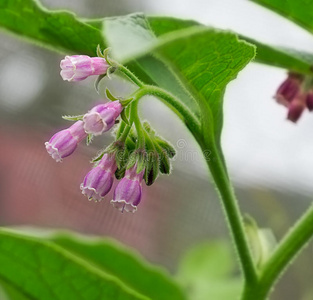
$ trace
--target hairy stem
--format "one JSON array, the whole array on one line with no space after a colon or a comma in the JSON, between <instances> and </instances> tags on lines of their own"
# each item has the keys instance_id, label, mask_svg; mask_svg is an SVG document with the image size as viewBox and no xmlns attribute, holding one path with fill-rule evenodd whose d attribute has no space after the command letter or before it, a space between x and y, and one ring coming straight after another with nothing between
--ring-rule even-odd
<instances>
[{"instance_id":1,"label":"hairy stem","mask_svg":"<svg viewBox=\"0 0 313 300\"><path fill-rule=\"evenodd\" d=\"M301 250L309 241L313 234L313 205L308 210L290 231L286 235L280 243L273 254L264 267L260 275L258 284L254 286L245 288L242 300L249 300L253 298L255 300L261 300L266 299L266 297L277 280L287 267Z\"/></svg>"},{"instance_id":2,"label":"hairy stem","mask_svg":"<svg viewBox=\"0 0 313 300\"><path fill-rule=\"evenodd\" d=\"M202 148L207 164L211 172L212 176L220 194L230 230L232 234L240 261L245 280L248 284L254 284L257 280L257 274L248 244L240 212L237 201L227 175L224 169L224 165L218 151L215 146L206 144ZM206 155L206 150L210 150L210 156Z\"/></svg>"},{"instance_id":3,"label":"hairy stem","mask_svg":"<svg viewBox=\"0 0 313 300\"><path fill-rule=\"evenodd\" d=\"M130 119L134 122L138 137L137 148L142 149L146 148L145 147L145 137L141 122L140 123L140 119L138 115L138 100L140 99L136 99L132 102L131 107L131 115Z\"/></svg>"},{"instance_id":4,"label":"hairy stem","mask_svg":"<svg viewBox=\"0 0 313 300\"><path fill-rule=\"evenodd\" d=\"M196 118L193 113L172 94L158 87L149 85L146 85L141 88L135 92L135 99L139 99L146 95L150 95L156 97L172 109L178 116L186 125L189 130L195 135L199 137L201 133L200 132L200 122Z\"/></svg>"},{"instance_id":5,"label":"hairy stem","mask_svg":"<svg viewBox=\"0 0 313 300\"><path fill-rule=\"evenodd\" d=\"M117 68L125 75L135 84L139 87L145 86L144 85L144 83L137 77L127 68L124 66L120 64L117 64Z\"/></svg>"}]
</instances>

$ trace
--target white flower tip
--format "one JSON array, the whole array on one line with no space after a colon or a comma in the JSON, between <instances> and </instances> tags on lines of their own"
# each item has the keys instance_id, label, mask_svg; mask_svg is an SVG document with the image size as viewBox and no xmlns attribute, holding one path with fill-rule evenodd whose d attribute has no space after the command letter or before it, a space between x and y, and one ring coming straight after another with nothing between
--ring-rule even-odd
<instances>
[{"instance_id":1,"label":"white flower tip","mask_svg":"<svg viewBox=\"0 0 313 300\"><path fill-rule=\"evenodd\" d=\"M59 153L58 149L53 146L48 142L45 142L45 146L48 153L56 162L62 162L62 158Z\"/></svg>"},{"instance_id":2,"label":"white flower tip","mask_svg":"<svg viewBox=\"0 0 313 300\"><path fill-rule=\"evenodd\" d=\"M83 186L85 185L82 183L81 182L80 188L82 192L83 195L87 196L87 197L89 201L94 200L95 202L99 202L105 198L103 197L101 197L97 192L95 188Z\"/></svg>"},{"instance_id":3,"label":"white flower tip","mask_svg":"<svg viewBox=\"0 0 313 300\"><path fill-rule=\"evenodd\" d=\"M124 200L114 200L114 199L109 202L113 205L113 207L117 209L123 213L124 211L128 212L132 212L133 213L137 211L137 207L132 204L128 203Z\"/></svg>"}]
</instances>

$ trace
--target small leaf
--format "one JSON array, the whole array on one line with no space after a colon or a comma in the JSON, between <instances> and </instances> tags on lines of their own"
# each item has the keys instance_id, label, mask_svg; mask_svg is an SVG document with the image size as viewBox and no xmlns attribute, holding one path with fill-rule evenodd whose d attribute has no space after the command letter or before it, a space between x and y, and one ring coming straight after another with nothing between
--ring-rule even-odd
<instances>
[{"instance_id":1,"label":"small leaf","mask_svg":"<svg viewBox=\"0 0 313 300\"><path fill-rule=\"evenodd\" d=\"M127 107L134 99L135 98L123 99L120 98L119 101L123 107Z\"/></svg>"},{"instance_id":2,"label":"small leaf","mask_svg":"<svg viewBox=\"0 0 313 300\"><path fill-rule=\"evenodd\" d=\"M101 50L101 48L99 44L98 43L96 52L98 57L100 57L104 58L104 56Z\"/></svg>"},{"instance_id":3,"label":"small leaf","mask_svg":"<svg viewBox=\"0 0 313 300\"><path fill-rule=\"evenodd\" d=\"M76 121L83 120L83 116L85 115L77 115L73 116L69 115L65 115L61 117L64 119L70 121Z\"/></svg>"},{"instance_id":4,"label":"small leaf","mask_svg":"<svg viewBox=\"0 0 313 300\"><path fill-rule=\"evenodd\" d=\"M136 170L137 174L138 174L144 170L146 166L146 162L147 158L146 156L147 154L144 149L143 151L142 149L141 151L141 149L137 151L136 160L137 164L137 168Z\"/></svg>"},{"instance_id":5,"label":"small leaf","mask_svg":"<svg viewBox=\"0 0 313 300\"><path fill-rule=\"evenodd\" d=\"M96 80L94 86L98 94L100 94L99 89L99 85L102 79L106 77L106 74L101 74L103 75L99 75Z\"/></svg>"},{"instance_id":6,"label":"small leaf","mask_svg":"<svg viewBox=\"0 0 313 300\"><path fill-rule=\"evenodd\" d=\"M245 215L244 222L246 231L248 239L252 252L255 263L258 268L262 268L263 265L267 262L275 248L277 244L275 237L271 229L267 228L258 228L257 224L253 218L247 215Z\"/></svg>"},{"instance_id":7,"label":"small leaf","mask_svg":"<svg viewBox=\"0 0 313 300\"><path fill-rule=\"evenodd\" d=\"M86 144L88 147L91 143L94 137L94 135L92 134L88 134L86 140Z\"/></svg>"},{"instance_id":8,"label":"small leaf","mask_svg":"<svg viewBox=\"0 0 313 300\"><path fill-rule=\"evenodd\" d=\"M149 151L151 152L148 152L146 165L145 170L144 179L147 186L148 186L152 185L157 178L159 173L159 156L157 152Z\"/></svg>"},{"instance_id":9,"label":"small leaf","mask_svg":"<svg viewBox=\"0 0 313 300\"><path fill-rule=\"evenodd\" d=\"M130 125L127 114L126 113L125 109L123 109L120 115L122 120L128 125Z\"/></svg>"},{"instance_id":10,"label":"small leaf","mask_svg":"<svg viewBox=\"0 0 313 300\"><path fill-rule=\"evenodd\" d=\"M114 101L118 100L118 98L112 95L112 94L108 88L107 87L105 91L106 95L106 96L109 100Z\"/></svg>"},{"instance_id":11,"label":"small leaf","mask_svg":"<svg viewBox=\"0 0 313 300\"><path fill-rule=\"evenodd\" d=\"M176 151L174 147L169 142L162 138L158 136L154 138L156 139L155 140L161 148L165 150L169 157L170 158L174 158L175 154L176 156Z\"/></svg>"},{"instance_id":12,"label":"small leaf","mask_svg":"<svg viewBox=\"0 0 313 300\"><path fill-rule=\"evenodd\" d=\"M159 155L159 169L162 174L167 174L168 176L171 172L171 164L168 153L157 144L156 147L156 149Z\"/></svg>"},{"instance_id":13,"label":"small leaf","mask_svg":"<svg viewBox=\"0 0 313 300\"><path fill-rule=\"evenodd\" d=\"M100 161L106 152L105 150L102 150L98 152L98 154L90 161L93 163Z\"/></svg>"},{"instance_id":14,"label":"small leaf","mask_svg":"<svg viewBox=\"0 0 313 300\"><path fill-rule=\"evenodd\" d=\"M111 75L116 71L116 68L112 66L108 68L106 74L109 79L112 79Z\"/></svg>"},{"instance_id":15,"label":"small leaf","mask_svg":"<svg viewBox=\"0 0 313 300\"><path fill-rule=\"evenodd\" d=\"M185 288L189 296L189 299L196 300L206 300L210 299L215 300L223 300L238 299L242 288L242 280L238 277L234 275L235 271L236 260L229 244L221 240L220 241L206 242L199 244L189 250L184 256L179 265L177 276L178 280Z\"/></svg>"}]
</instances>

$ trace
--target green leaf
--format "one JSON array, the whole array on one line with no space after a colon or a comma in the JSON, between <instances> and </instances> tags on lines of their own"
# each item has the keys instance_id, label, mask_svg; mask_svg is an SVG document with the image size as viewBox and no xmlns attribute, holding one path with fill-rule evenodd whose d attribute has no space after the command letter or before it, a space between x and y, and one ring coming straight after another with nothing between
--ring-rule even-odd
<instances>
[{"instance_id":1,"label":"green leaf","mask_svg":"<svg viewBox=\"0 0 313 300\"><path fill-rule=\"evenodd\" d=\"M70 121L76 121L83 120L83 116L85 115L65 115L61 117L64 119Z\"/></svg>"},{"instance_id":2,"label":"green leaf","mask_svg":"<svg viewBox=\"0 0 313 300\"><path fill-rule=\"evenodd\" d=\"M164 74L168 73L168 68L175 76L176 86L180 86L183 88L176 90L170 90L175 96L186 104L179 96L182 89L186 95L188 95L194 106L203 106L203 102L210 106L206 108L211 110L211 116L201 116L209 120L210 130L214 132L215 137L219 139L222 123L222 105L221 98L228 82L236 77L236 75L254 56L254 48L244 42L238 40L233 33L219 31L209 28L199 26L173 32L160 36L157 41L153 36L148 42L148 34L143 33L147 30L147 25L142 20L142 15L138 16L139 21L137 23L135 15L105 20L104 31L108 44L112 47L112 51L117 58L128 60L124 48L132 48L132 55L136 57L153 52L156 56L164 64L159 66L158 76L162 79ZM156 70L155 60L148 57L143 66L143 68L149 75ZM158 81L158 86L168 89L168 82ZM124 44L123 35L129 36L127 40ZM140 30L133 30L139 26ZM145 40L141 45L140 40ZM196 111L193 106L192 111ZM201 113L206 113L203 109ZM200 113L199 108L197 113Z\"/></svg>"},{"instance_id":3,"label":"green leaf","mask_svg":"<svg viewBox=\"0 0 313 300\"><path fill-rule=\"evenodd\" d=\"M176 78L176 75L173 70L168 67L165 62L154 57L149 54L159 43L159 42L151 31L150 26L144 15L140 13L113 18L106 18L103 22L103 34L109 46L113 48L113 56L123 63L129 63L136 57L136 63L129 66L132 71L134 66L136 71L139 67L148 77L143 78L150 83L155 84L174 94L191 109L194 113L199 115L199 108L196 102Z\"/></svg>"},{"instance_id":4,"label":"green leaf","mask_svg":"<svg viewBox=\"0 0 313 300\"><path fill-rule=\"evenodd\" d=\"M242 288L242 283L241 279L235 276L235 270L236 261L229 244L224 241L217 241L213 242L205 242L198 245L191 249L185 254L180 263L177 275L179 281L185 288L192 300L198 300L215 299L222 300L237 299Z\"/></svg>"},{"instance_id":5,"label":"green leaf","mask_svg":"<svg viewBox=\"0 0 313 300\"><path fill-rule=\"evenodd\" d=\"M286 69L295 72L313 75L313 54L299 51L287 48L283 48L278 46L264 44L264 43L242 36L241 38L257 46L256 62L278 67Z\"/></svg>"},{"instance_id":6,"label":"green leaf","mask_svg":"<svg viewBox=\"0 0 313 300\"><path fill-rule=\"evenodd\" d=\"M260 269L263 267L270 258L276 247L277 243L275 236L270 228L259 228L255 220L251 216L247 215L244 218L245 229L247 237L253 257L256 266Z\"/></svg>"},{"instance_id":7,"label":"green leaf","mask_svg":"<svg viewBox=\"0 0 313 300\"><path fill-rule=\"evenodd\" d=\"M0 26L1 26L15 33L31 40L37 42L41 45L63 52L92 55L96 54L97 45L100 44L101 48L105 48L101 32L97 29L76 18L74 14L66 11L50 11L42 7L37 1L29 0L5 0L0 2Z\"/></svg>"},{"instance_id":8,"label":"green leaf","mask_svg":"<svg viewBox=\"0 0 313 300\"><path fill-rule=\"evenodd\" d=\"M28 299L63 300L74 299L109 299L148 299L131 289L115 277L88 262L80 257L73 254L52 242L44 239L27 236L19 232L5 229L0 229L0 279L8 283L24 295Z\"/></svg>"},{"instance_id":9,"label":"green leaf","mask_svg":"<svg viewBox=\"0 0 313 300\"><path fill-rule=\"evenodd\" d=\"M184 295L176 283L163 270L149 265L141 258L125 247L113 241L99 238L89 238L85 236L73 234L69 232L30 231L26 232L0 229L0 281L4 282L12 288L25 295L25 299L61 299L106 299L118 299L122 300L131 299L168 299L167 296L175 300L185 300Z\"/></svg>"},{"instance_id":10,"label":"green leaf","mask_svg":"<svg viewBox=\"0 0 313 300\"><path fill-rule=\"evenodd\" d=\"M86 145L88 146L92 143L94 136L93 134L88 134L86 140Z\"/></svg>"},{"instance_id":11,"label":"green leaf","mask_svg":"<svg viewBox=\"0 0 313 300\"><path fill-rule=\"evenodd\" d=\"M312 33L313 33L313 2L309 0L253 0L249 0L256 3L257 3L266 7L270 9L287 18L301 26Z\"/></svg>"},{"instance_id":12,"label":"green leaf","mask_svg":"<svg viewBox=\"0 0 313 300\"><path fill-rule=\"evenodd\" d=\"M261 63L270 65L275 66L296 72L307 74L312 74L313 58L313 54L280 47L277 45L269 45L245 36L240 36L240 38L249 42L257 46L257 51L255 61ZM195 26L200 26L201 24L191 20L183 20L175 18L167 17L149 17L149 21L152 29L154 33L158 36L174 31L180 30Z\"/></svg>"},{"instance_id":13,"label":"green leaf","mask_svg":"<svg viewBox=\"0 0 313 300\"><path fill-rule=\"evenodd\" d=\"M3 300L27 300L31 299L27 296L29 295L24 295L22 291L18 289L14 286L7 282L2 280L0 280L0 299ZM3 292L1 291L3 290ZM2 287L2 290L1 289ZM3 295L4 294L6 295Z\"/></svg>"},{"instance_id":14,"label":"green leaf","mask_svg":"<svg viewBox=\"0 0 313 300\"><path fill-rule=\"evenodd\" d=\"M75 295L76 299L112 299L112 297L117 299L147 299L131 290L111 275L107 274L61 248L48 241L22 235L22 234L8 230L2 229L0 232L0 260L1 264L0 277L7 282L21 291L31 299L70 299Z\"/></svg>"},{"instance_id":15,"label":"green leaf","mask_svg":"<svg viewBox=\"0 0 313 300\"><path fill-rule=\"evenodd\" d=\"M128 286L151 299L160 300L183 300L185 297L175 281L162 269L151 265L146 262L138 255L131 250L112 240L96 238L88 238L81 235L75 235L68 233L57 233L49 239L63 248L95 265L106 272L117 277Z\"/></svg>"}]
</instances>

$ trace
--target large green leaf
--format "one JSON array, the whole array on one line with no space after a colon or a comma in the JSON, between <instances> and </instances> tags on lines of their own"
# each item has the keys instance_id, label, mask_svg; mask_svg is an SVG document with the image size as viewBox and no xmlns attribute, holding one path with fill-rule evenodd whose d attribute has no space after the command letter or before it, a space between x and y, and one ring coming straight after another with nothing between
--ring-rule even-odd
<instances>
[{"instance_id":1,"label":"large green leaf","mask_svg":"<svg viewBox=\"0 0 313 300\"><path fill-rule=\"evenodd\" d=\"M37 1L31 0L4 0L0 2L0 26L47 47L67 53L81 53L90 55L94 55L97 44L105 48L105 43L101 34L103 20L83 20L76 18L74 14L63 11L50 11L39 5ZM298 52L269 45L247 38L258 47L256 61L303 73L311 73L311 67L313 63L312 55ZM308 24L308 27L312 28L312 10L308 9L308 3L303 4L304 0L286 1L282 0L276 1L259 0L258 2L268 6L273 6L284 15ZM180 30L192 26L196 26L201 24L191 20L183 20L167 17L149 17L149 22L154 33L158 36L174 31ZM165 82L169 82L168 87L172 88L176 83L173 79L173 74L169 72L163 77ZM190 97L185 91L181 90L180 95L185 101L191 103ZM159 78L159 67L155 73L151 71L150 77ZM137 71L140 75L145 76L145 74L138 70L138 65L132 64L132 68ZM149 83L158 83L147 77L143 78ZM179 86L175 86L175 90L179 90ZM145 62L140 65L144 68ZM154 61L155 65L159 63Z\"/></svg>"},{"instance_id":2,"label":"large green leaf","mask_svg":"<svg viewBox=\"0 0 313 300\"><path fill-rule=\"evenodd\" d=\"M204 242L195 246L186 253L180 263L177 275L177 278L181 284L185 287L191 300L197 300L216 299L221 300L238 299L238 297L242 288L242 280L235 275L236 267L236 261L234 255L231 251L230 245L224 241L217 241L213 242Z\"/></svg>"},{"instance_id":3,"label":"large green leaf","mask_svg":"<svg viewBox=\"0 0 313 300\"><path fill-rule=\"evenodd\" d=\"M204 105L211 111L210 116L202 116L203 119L209 120L209 126L206 126L206 135L214 135L218 140L221 131L222 123L222 95L228 82L235 78L237 74L254 56L254 48L243 41L239 41L235 35L229 32L218 31L213 29L200 26L193 27L161 35L157 40L153 36L147 39L148 34L143 33L149 30L148 26L142 20L142 15L138 16L138 23L135 15L119 18L110 19L104 21L104 34L116 57L123 61L129 59L124 48L131 48L133 57L142 56L146 54L152 53L165 64L159 67L159 75L162 81L162 74L169 70L174 74L180 86L184 87L185 94L191 95L190 99L195 99L191 103L200 107ZM144 70L149 74L156 71L154 59L152 63L148 61L143 66ZM167 82L158 81L159 86L168 89ZM170 90L177 98L181 99L175 90ZM128 35L127 40L123 39L123 35Z\"/></svg>"},{"instance_id":4,"label":"large green leaf","mask_svg":"<svg viewBox=\"0 0 313 300\"><path fill-rule=\"evenodd\" d=\"M298 24L312 33L313 33L313 2L309 0L249 0L262 5L278 13L294 22Z\"/></svg>"},{"instance_id":5,"label":"large green leaf","mask_svg":"<svg viewBox=\"0 0 313 300\"><path fill-rule=\"evenodd\" d=\"M302 52L291 49L285 48L280 47L276 45L269 45L244 36L240 36L240 38L249 42L257 46L257 51L255 61L261 63L279 67L297 72L308 74L313 74L312 66L313 68L313 54L309 53ZM202 24L200 24L194 21L190 20L183 20L175 18L167 17L149 17L149 22L154 33L158 36L174 31L185 29L194 26L198 26Z\"/></svg>"},{"instance_id":6,"label":"large green leaf","mask_svg":"<svg viewBox=\"0 0 313 300\"><path fill-rule=\"evenodd\" d=\"M152 266L145 261L131 250L112 240L97 238L90 238L80 235L69 233L60 232L52 235L49 239L63 248L78 256L108 273L117 277L127 285L138 292L148 297L153 300L182 300L186 298L178 286L174 281L163 269Z\"/></svg>"},{"instance_id":7,"label":"large green leaf","mask_svg":"<svg viewBox=\"0 0 313 300\"><path fill-rule=\"evenodd\" d=\"M129 299L184 300L184 295L176 283L163 270L149 265L130 250L112 241L98 238L89 238L79 235L74 235L68 232L43 233L37 234L26 232L0 229L0 282L13 300L18 299L61 299L92 299L125 300Z\"/></svg>"},{"instance_id":8,"label":"large green leaf","mask_svg":"<svg viewBox=\"0 0 313 300\"><path fill-rule=\"evenodd\" d=\"M144 15L140 13L124 16L104 19L103 24L98 23L98 27L103 29L103 34L109 46L113 48L113 53L117 60L126 63L136 58L137 65L146 73L153 82L155 84L174 94L196 114L199 114L199 108L195 100L190 95L177 79L175 74L172 69L161 60L151 55L153 51L160 43L153 33L150 29L150 25Z\"/></svg>"},{"instance_id":9,"label":"large green leaf","mask_svg":"<svg viewBox=\"0 0 313 300\"><path fill-rule=\"evenodd\" d=\"M0 26L5 28L15 33L31 40L37 42L41 45L60 51L80 54L95 55L97 44L104 46L100 31L94 27L78 20L73 13L62 11L50 11L42 7L37 1L31 0L0 0Z\"/></svg>"},{"instance_id":10,"label":"large green leaf","mask_svg":"<svg viewBox=\"0 0 313 300\"><path fill-rule=\"evenodd\" d=\"M91 264L87 261L77 256L72 254L56 244L43 239L26 236L18 232L4 229L0 229L0 279L8 283L12 289L12 286L27 299L63 300L74 299L104 299L137 300L149 299L133 290L112 275Z\"/></svg>"}]
</instances>

